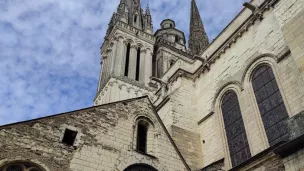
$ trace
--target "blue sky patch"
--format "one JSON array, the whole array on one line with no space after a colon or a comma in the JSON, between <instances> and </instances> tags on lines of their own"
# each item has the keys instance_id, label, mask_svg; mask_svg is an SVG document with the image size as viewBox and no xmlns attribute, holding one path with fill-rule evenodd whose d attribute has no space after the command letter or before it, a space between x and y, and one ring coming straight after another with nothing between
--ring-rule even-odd
<instances>
[{"instance_id":1,"label":"blue sky patch","mask_svg":"<svg viewBox=\"0 0 304 171\"><path fill-rule=\"evenodd\" d=\"M100 47L103 41L109 21L120 0L28 0L20 2L20 0L0 0L0 7L0 120L0 125L51 115L92 106L96 91L100 68ZM242 9L242 5L245 0L196 0L208 34L212 41L219 33L236 15ZM147 3L149 3L153 19L154 31L159 28L162 20L168 18L175 20L178 29L184 31L185 35L189 36L190 0L142 0L142 7L145 9Z\"/></svg>"}]
</instances>

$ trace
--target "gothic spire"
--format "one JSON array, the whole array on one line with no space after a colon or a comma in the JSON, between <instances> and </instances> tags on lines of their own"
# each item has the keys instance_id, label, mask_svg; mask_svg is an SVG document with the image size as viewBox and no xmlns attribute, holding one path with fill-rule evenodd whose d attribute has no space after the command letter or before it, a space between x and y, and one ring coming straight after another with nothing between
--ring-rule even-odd
<instances>
[{"instance_id":1,"label":"gothic spire","mask_svg":"<svg viewBox=\"0 0 304 171\"><path fill-rule=\"evenodd\" d=\"M204 26L200 16L198 8L196 4L195 0L191 0L191 14L190 29L189 44L189 48L193 54L198 55L199 55L206 49L209 44L209 40L204 28Z\"/></svg>"},{"instance_id":2,"label":"gothic spire","mask_svg":"<svg viewBox=\"0 0 304 171\"><path fill-rule=\"evenodd\" d=\"M148 3L146 9L143 19L144 19L144 28L146 32L152 34L153 30L152 18L149 6L148 7Z\"/></svg>"},{"instance_id":3,"label":"gothic spire","mask_svg":"<svg viewBox=\"0 0 304 171\"><path fill-rule=\"evenodd\" d=\"M146 11L146 15L151 15L149 5L147 3Z\"/></svg>"}]
</instances>

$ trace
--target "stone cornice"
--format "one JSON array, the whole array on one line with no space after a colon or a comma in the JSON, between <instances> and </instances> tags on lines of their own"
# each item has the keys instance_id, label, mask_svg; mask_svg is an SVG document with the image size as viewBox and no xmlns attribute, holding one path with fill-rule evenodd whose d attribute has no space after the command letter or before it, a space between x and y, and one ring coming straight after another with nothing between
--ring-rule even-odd
<instances>
[{"instance_id":1,"label":"stone cornice","mask_svg":"<svg viewBox=\"0 0 304 171\"><path fill-rule=\"evenodd\" d=\"M156 46L161 47L165 47L173 51L186 57L192 60L193 60L193 56L189 53L183 51L174 47L174 43L168 41L164 39L160 39L156 44Z\"/></svg>"},{"instance_id":2,"label":"stone cornice","mask_svg":"<svg viewBox=\"0 0 304 171\"><path fill-rule=\"evenodd\" d=\"M183 69L178 69L172 76L168 78L168 83L171 84L175 81L180 77L185 77L187 78L195 81L196 79L200 78L201 74L205 72L205 71L209 71L211 67L210 66L214 64L216 61L218 59L224 54L227 49L231 48L232 44L236 43L239 38L242 37L243 33L248 31L249 27L250 27L255 24L256 20L262 20L263 14L267 11L271 9L279 0L266 0L260 5L259 9L261 10L262 17L261 15L257 15L253 13L247 20L243 22L239 28L237 28L233 34L211 55L205 60L199 60L203 62L201 66L199 67L192 73ZM163 45L167 47L171 47L168 45Z\"/></svg>"},{"instance_id":3,"label":"stone cornice","mask_svg":"<svg viewBox=\"0 0 304 171\"><path fill-rule=\"evenodd\" d=\"M262 14L271 7L272 7L279 1L281 0L266 0L258 7L261 13L260 14L264 15ZM222 32L220 32L218 36L213 40L205 50L207 49L214 44L214 42L222 36L225 32L232 24L246 9L247 8L243 8L243 9L229 24L224 28ZM198 56L202 56L203 55L205 51L204 51ZM255 14L253 14L247 19L252 19L251 17ZM257 13L255 17L259 17L259 14L258 15ZM251 0L251 2L249 3L251 3L255 0ZM267 8L265 10L265 3ZM240 27L236 29L237 31ZM247 21L246 19L245 23ZM244 25L244 22L243 23Z\"/></svg>"},{"instance_id":4,"label":"stone cornice","mask_svg":"<svg viewBox=\"0 0 304 171\"><path fill-rule=\"evenodd\" d=\"M102 86L98 92L97 92L95 97L94 100L95 101L98 97L99 95L109 83L110 84L112 83L108 81L112 80L110 79L113 78L123 82L130 84L144 90L152 92L156 91L156 89L154 88L148 87L143 84L139 83L139 82L128 78L128 77L121 76L119 77L115 76L111 76L107 78L104 85L102 85Z\"/></svg>"},{"instance_id":5,"label":"stone cornice","mask_svg":"<svg viewBox=\"0 0 304 171\"><path fill-rule=\"evenodd\" d=\"M105 39L101 47L101 51L105 50L108 46L109 44L108 42L114 38L115 38L115 34L117 30L117 29L121 29L127 33L140 39L145 41L146 42L153 44L155 43L155 37L151 34L145 32L141 30L127 24L123 22L118 20L114 25L114 27L109 35L105 37Z\"/></svg>"},{"instance_id":6,"label":"stone cornice","mask_svg":"<svg viewBox=\"0 0 304 171\"><path fill-rule=\"evenodd\" d=\"M238 28L237 28L235 32L209 57L207 59L194 73L189 73L189 72L182 69L180 69L173 74L171 78L170 78L168 82L173 82L171 81L175 80L182 75L187 75L188 78L195 79L200 77L200 73L204 73L207 69L208 72L210 70L210 66L215 63L217 59L218 59L224 54L227 49L231 47L231 45L235 43L238 39L238 38L242 37L243 33L248 31L249 27L250 27L255 24L255 21L260 20L261 20L261 16L253 14ZM275 3L279 1L280 0L266 0L260 6L259 8L263 14L272 7Z\"/></svg>"},{"instance_id":7,"label":"stone cornice","mask_svg":"<svg viewBox=\"0 0 304 171\"><path fill-rule=\"evenodd\" d=\"M193 64L195 60L192 58L185 57L185 56L169 48L162 46L161 48L160 46L156 53L157 57L157 59L161 57L163 57L158 54L161 53L163 51L165 51L171 55L173 55L173 56L178 58L179 59L180 59L185 62Z\"/></svg>"},{"instance_id":8,"label":"stone cornice","mask_svg":"<svg viewBox=\"0 0 304 171\"><path fill-rule=\"evenodd\" d=\"M159 36L157 34L162 32L165 31L163 32L170 30L171 30L181 33L183 37L184 42L186 42L185 36L184 32L181 31L173 27L168 27L170 28L165 28L157 30L154 35L155 37Z\"/></svg>"},{"instance_id":9,"label":"stone cornice","mask_svg":"<svg viewBox=\"0 0 304 171\"><path fill-rule=\"evenodd\" d=\"M228 39L226 39L226 41L220 45L218 49L214 50L216 51L210 55L207 59L208 63L210 63L210 65L215 63L215 61L221 57L225 53L227 49L231 48L231 46L237 42L239 38L241 38L245 32L247 32L251 26L253 26L258 19L259 21L263 20L263 15L266 11L270 10L270 6L271 8L278 0L265 0L260 6L259 8L261 13L255 14L254 13L242 23ZM211 43L210 47L212 45Z\"/></svg>"}]
</instances>

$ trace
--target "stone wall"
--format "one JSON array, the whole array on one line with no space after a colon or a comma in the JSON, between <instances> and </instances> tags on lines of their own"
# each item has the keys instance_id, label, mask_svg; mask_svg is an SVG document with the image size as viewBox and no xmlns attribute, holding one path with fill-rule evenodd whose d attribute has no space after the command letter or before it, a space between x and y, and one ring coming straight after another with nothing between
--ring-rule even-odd
<instances>
[{"instance_id":1,"label":"stone wall","mask_svg":"<svg viewBox=\"0 0 304 171\"><path fill-rule=\"evenodd\" d=\"M98 95L95 100L94 104L95 106L124 100L134 98L140 97L148 95L152 102L155 98L155 96L153 92L153 89L145 86L144 84L140 84L139 82L132 80L126 77L120 76L122 77L113 77L110 79L108 81L101 91L98 94Z\"/></svg>"},{"instance_id":2,"label":"stone wall","mask_svg":"<svg viewBox=\"0 0 304 171\"><path fill-rule=\"evenodd\" d=\"M183 155L187 163L193 171L194 170L201 169L202 157L201 148L200 135L196 133L177 127L173 125L171 128L172 136L178 148Z\"/></svg>"},{"instance_id":3,"label":"stone wall","mask_svg":"<svg viewBox=\"0 0 304 171\"><path fill-rule=\"evenodd\" d=\"M220 100L225 91L232 90L236 91L238 96L251 152L253 156L259 153L269 147L267 139L253 92L250 80L250 75L254 68L263 63L271 66L274 71L285 103L290 117L296 115L304 109L303 99L304 99L303 79L299 79L300 73L297 67L297 62L294 58L294 53L288 55L287 51L289 47L286 44L285 38L275 15L275 10L271 10L264 13L264 20L258 21L245 32L241 38L227 50L211 67L210 71L203 75L196 83L197 91L198 103L197 107L202 119L211 112L215 112L213 116L200 124L200 130L201 138L205 140L210 145L203 146L203 156L207 156L203 165L207 165L223 157L226 159L226 169L230 168L229 155L220 108Z\"/></svg>"},{"instance_id":4,"label":"stone wall","mask_svg":"<svg viewBox=\"0 0 304 171\"><path fill-rule=\"evenodd\" d=\"M304 150L301 150L283 159L284 164L286 169L286 171L303 171L304 169Z\"/></svg>"},{"instance_id":5,"label":"stone wall","mask_svg":"<svg viewBox=\"0 0 304 171\"><path fill-rule=\"evenodd\" d=\"M173 119L173 125L199 133L202 144L202 166L204 167L209 165L224 158L225 164L225 170L229 170L232 166L231 165L221 109L221 99L225 92L229 90L235 91L238 97L247 136L252 156L254 156L269 148L268 140L265 131L260 112L257 105L251 82L251 75L255 68L263 64L269 65L272 69L275 75L284 102L286 106L289 117L295 116L304 110L304 88L303 74L301 70L304 50L302 33L303 28L303 1L299 0L279 0L273 6L263 12L263 20L257 20L239 35L239 37L225 48L224 52L219 54L214 61L210 61L210 70L198 73L198 77L194 77L196 71L200 65L197 61L189 67L185 61L171 68L164 76L163 81L167 81L172 75L178 71L178 67L183 69L192 74L194 78L189 77L185 78L183 74L170 83L169 96L171 101L164 106L160 111L160 116L169 116L162 113L163 111L174 116L183 116L177 121L184 124L177 125ZM202 56L205 60L212 59L212 55L242 23L252 14L250 10L245 9L223 32L208 48ZM253 0L253 3L260 6L264 1ZM190 101L196 103L196 105L191 105ZM196 93L193 97L193 89ZM171 125L165 122L166 126ZM296 40L295 35L299 36ZM191 125L191 128L185 128ZM279 161L278 157L275 161ZM186 85L184 89L183 84Z\"/></svg>"},{"instance_id":6,"label":"stone wall","mask_svg":"<svg viewBox=\"0 0 304 171\"><path fill-rule=\"evenodd\" d=\"M16 124L4 126L0 127L0 167L7 162L18 160L27 161L31 161L45 167L47 171L100 171L123 170L129 166L136 163L144 163L152 166L159 170L178 171L187 170L161 124L158 120L148 99L146 98L140 98L138 99L121 102L90 108L68 113ZM140 153L135 151L135 122L138 117L144 117L150 120L153 125L153 139L149 138L148 141L154 141L153 143L149 142L147 144L156 144L153 152L149 151L148 155ZM78 133L74 147L60 143L66 128L77 131Z\"/></svg>"},{"instance_id":7,"label":"stone wall","mask_svg":"<svg viewBox=\"0 0 304 171\"><path fill-rule=\"evenodd\" d=\"M264 155L258 158L258 159L244 167L239 169L233 169L232 171L236 170L241 171L289 171L287 170L286 170L281 158L277 156L271 152L269 153Z\"/></svg>"},{"instance_id":8,"label":"stone wall","mask_svg":"<svg viewBox=\"0 0 304 171\"><path fill-rule=\"evenodd\" d=\"M296 62L300 72L302 76L302 80L304 77L304 31L304 10L302 9L298 14L284 25L283 30L286 41L291 51Z\"/></svg>"},{"instance_id":9,"label":"stone wall","mask_svg":"<svg viewBox=\"0 0 304 171\"><path fill-rule=\"evenodd\" d=\"M225 91L234 90L238 96L251 152L252 155L255 155L269 147L267 139L258 109L250 80L251 73L255 67L262 63L270 65L274 71L284 100L289 114L291 117L304 110L302 101L304 93L300 87L304 86L302 79L298 79L300 74L296 67L296 63L291 55L287 55L284 59L279 62L274 56L278 58L286 52L287 47L281 30L277 22L273 11L269 11L264 14L264 18L260 23L259 21L250 28L226 53L211 66L211 70L202 76L196 83L197 90L198 104L198 110L202 119L211 112L215 112L213 117L209 119L214 121L212 125L207 121L200 124L200 128L212 130L209 134L202 134L209 131L201 131L201 137L207 142L214 142L214 137L219 142L211 144L211 149L216 149L216 151L212 150L203 151L204 156L216 156L216 158L205 160L207 165L225 156L226 165L229 169L229 156L221 113L220 106L220 100Z\"/></svg>"}]
</instances>

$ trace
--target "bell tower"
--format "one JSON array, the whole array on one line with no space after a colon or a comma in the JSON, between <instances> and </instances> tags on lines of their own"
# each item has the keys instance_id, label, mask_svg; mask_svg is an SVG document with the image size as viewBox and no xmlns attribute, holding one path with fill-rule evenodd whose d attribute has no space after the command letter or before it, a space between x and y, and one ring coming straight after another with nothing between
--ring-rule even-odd
<instances>
[{"instance_id":1,"label":"bell tower","mask_svg":"<svg viewBox=\"0 0 304 171\"><path fill-rule=\"evenodd\" d=\"M146 95L153 99L155 88L150 83L150 78L152 75L152 59L153 47L155 43L155 37L152 35L153 29L151 13L149 7L144 11L141 7L140 0L121 0L116 12L112 15L104 41L101 47L101 69L97 94L94 100L94 105L99 105L141 96Z\"/></svg>"}]
</instances>

